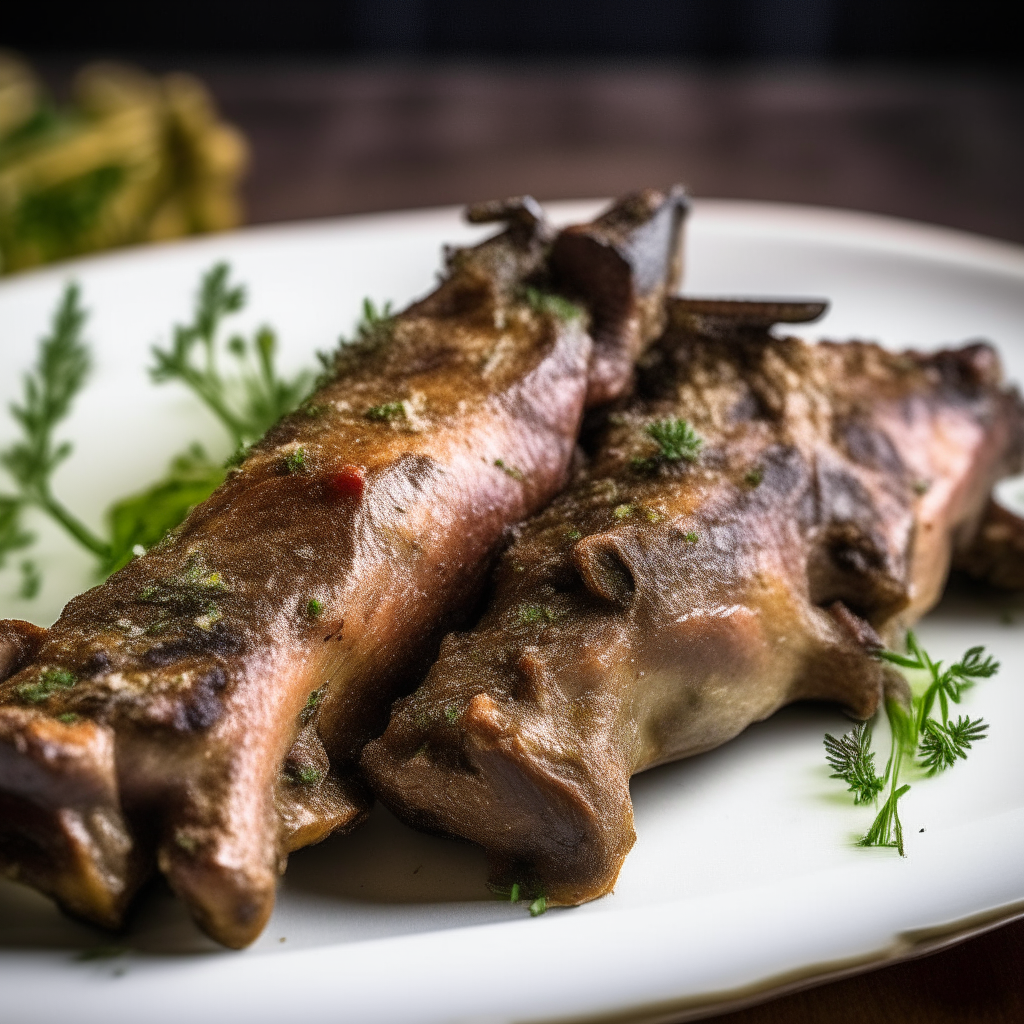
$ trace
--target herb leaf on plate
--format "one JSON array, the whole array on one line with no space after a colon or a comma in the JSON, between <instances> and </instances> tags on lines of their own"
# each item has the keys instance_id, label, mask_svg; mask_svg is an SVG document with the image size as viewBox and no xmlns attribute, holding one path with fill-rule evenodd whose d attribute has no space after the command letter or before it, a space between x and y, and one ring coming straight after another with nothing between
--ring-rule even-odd
<instances>
[{"instance_id":1,"label":"herb leaf on plate","mask_svg":"<svg viewBox=\"0 0 1024 1024\"><path fill-rule=\"evenodd\" d=\"M988 726L983 720L960 715L954 723L949 716L949 704L959 704L964 694L978 679L993 677L1000 665L979 646L970 648L960 660L944 669L942 661L934 661L921 646L912 631L907 633L905 654L882 650L878 658L900 668L925 675L925 682L913 692L908 705L895 698L886 699L885 708L891 731L890 752L882 777L875 773L870 724L862 723L839 739L825 734L826 759L835 772L831 777L845 781L857 804L873 801L888 787L888 794L871 827L857 845L894 847L905 856L902 824L899 815L899 801L911 786L899 783L903 772L914 767L929 776L953 767L957 760L966 759L973 744L986 737Z\"/></svg>"}]
</instances>

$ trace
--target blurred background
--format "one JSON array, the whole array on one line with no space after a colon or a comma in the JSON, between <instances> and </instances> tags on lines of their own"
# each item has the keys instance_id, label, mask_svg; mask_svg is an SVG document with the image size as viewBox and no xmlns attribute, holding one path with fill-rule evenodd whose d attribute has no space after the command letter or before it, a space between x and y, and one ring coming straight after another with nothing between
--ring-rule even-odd
<instances>
[{"instance_id":1,"label":"blurred background","mask_svg":"<svg viewBox=\"0 0 1024 1024\"><path fill-rule=\"evenodd\" d=\"M50 125L27 147L5 102L0 65L0 141L6 131L19 145L0 142L0 253L7 249L7 271L78 250L234 225L461 202L525 192L547 199L610 195L645 184L683 180L696 195L822 204L906 216L1024 243L1024 79L1009 6L986 0L967 5L940 0L603 0L300 0L272 5L262 0L182 0L170 7L113 2L57 8L11 0L0 22L0 48L24 63L38 79L35 111L50 110ZM72 126L91 125L144 100L151 112L148 143L94 144L91 159L51 157L49 176L39 173L39 147L68 139ZM33 240L12 255L28 225L75 216L76 231L116 193L126 212L63 242ZM75 76L96 59L129 63L155 77L127 82L124 75ZM71 172L93 175L87 188L53 198L45 189L68 188ZM13 208L39 189L29 217ZM148 145L149 165L124 170ZM199 80L165 76L184 70Z\"/></svg>"}]
</instances>

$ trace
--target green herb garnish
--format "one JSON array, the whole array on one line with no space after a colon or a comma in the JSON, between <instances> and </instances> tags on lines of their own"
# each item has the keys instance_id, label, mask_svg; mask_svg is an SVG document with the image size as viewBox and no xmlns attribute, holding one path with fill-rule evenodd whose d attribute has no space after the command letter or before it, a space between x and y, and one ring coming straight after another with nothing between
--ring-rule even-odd
<instances>
[{"instance_id":1,"label":"green herb garnish","mask_svg":"<svg viewBox=\"0 0 1024 1024\"><path fill-rule=\"evenodd\" d=\"M17 493L13 495L0 494L0 565L9 552L28 546L35 538L21 527L20 514L25 508L33 507L43 512L60 525L88 550L102 558L108 557L109 545L72 514L53 494L51 482L55 470L72 452L70 441L58 442L55 436L57 427L66 417L90 370L91 360L82 336L87 315L81 305L78 285L67 285L53 318L50 334L41 340L35 368L24 377L22 402L10 404L10 412L21 430L21 437L0 452L0 462L16 485Z\"/></svg>"},{"instance_id":2,"label":"green herb garnish","mask_svg":"<svg viewBox=\"0 0 1024 1024\"><path fill-rule=\"evenodd\" d=\"M581 318L585 312L582 308L559 294L547 291L528 285L523 291L524 298L529 306L536 312L543 314L547 314L564 321L571 321Z\"/></svg>"},{"instance_id":3,"label":"green herb garnish","mask_svg":"<svg viewBox=\"0 0 1024 1024\"><path fill-rule=\"evenodd\" d=\"M869 723L859 723L853 731L837 739L828 733L825 738L826 759L835 772L830 777L847 782L849 792L854 793L854 803L859 804L874 801L885 785L875 770L875 756L871 749L871 729Z\"/></svg>"},{"instance_id":4,"label":"green herb garnish","mask_svg":"<svg viewBox=\"0 0 1024 1024\"><path fill-rule=\"evenodd\" d=\"M124 498L112 505L107 513L111 541L109 555L101 562L104 574L116 571L132 559L154 546L185 519L191 509L206 499L224 481L225 469L212 461L200 444L193 444L188 450L172 459L166 475L160 480L136 494Z\"/></svg>"},{"instance_id":5,"label":"green herb garnish","mask_svg":"<svg viewBox=\"0 0 1024 1024\"><path fill-rule=\"evenodd\" d=\"M560 617L557 612L545 606L537 604L524 604L519 607L519 622L523 624L544 623L555 623Z\"/></svg>"},{"instance_id":6,"label":"green herb garnish","mask_svg":"<svg viewBox=\"0 0 1024 1024\"><path fill-rule=\"evenodd\" d=\"M306 608L306 614L308 618L313 619L319 618L323 611L323 604L317 599L313 598L308 601Z\"/></svg>"},{"instance_id":7,"label":"green herb garnish","mask_svg":"<svg viewBox=\"0 0 1024 1024\"><path fill-rule=\"evenodd\" d=\"M673 462L684 460L690 462L695 461L703 445L703 440L684 419L672 418L648 424L644 432L659 445L658 457L663 460Z\"/></svg>"},{"instance_id":8,"label":"green herb garnish","mask_svg":"<svg viewBox=\"0 0 1024 1024\"><path fill-rule=\"evenodd\" d=\"M685 540L690 543L697 543L699 539L698 534L694 531L688 531L684 536Z\"/></svg>"},{"instance_id":9,"label":"green herb garnish","mask_svg":"<svg viewBox=\"0 0 1024 1024\"><path fill-rule=\"evenodd\" d=\"M953 723L949 717L949 704L959 704L965 691L979 679L993 676L1000 666L980 646L969 649L961 660L944 669L942 662L933 662L911 631L907 636L907 655L884 651L878 655L881 659L905 669L927 673L927 682L922 691L912 697L909 708L894 699L886 701L885 710L891 729L890 753L882 776L876 773L869 727L861 725L839 739L829 735L825 736L826 758L835 772L832 777L845 781L857 804L877 798L887 788L888 795L870 828L858 845L895 847L904 856L903 830L898 811L898 801L911 787L901 781L901 772L916 759L918 768L931 775L951 767L959 760L966 758L972 744L984 738L988 727L982 720L961 716Z\"/></svg>"},{"instance_id":10,"label":"green herb garnish","mask_svg":"<svg viewBox=\"0 0 1024 1024\"><path fill-rule=\"evenodd\" d=\"M160 382L177 380L193 391L225 426L237 447L255 442L283 415L297 407L311 389L312 377L305 371L290 379L279 376L275 367L276 335L269 327L260 327L250 341L236 334L224 346L236 362L236 375L226 377L219 367L220 348L218 336L224 320L244 307L246 299L245 287L229 282L229 265L219 262L202 278L191 323L175 326L170 349L152 348L155 364L151 370L153 381Z\"/></svg>"},{"instance_id":11,"label":"green herb garnish","mask_svg":"<svg viewBox=\"0 0 1024 1024\"><path fill-rule=\"evenodd\" d=\"M760 485L763 479L763 471L758 467L747 472L744 477L744 482L750 487L755 488Z\"/></svg>"},{"instance_id":12,"label":"green herb garnish","mask_svg":"<svg viewBox=\"0 0 1024 1024\"><path fill-rule=\"evenodd\" d=\"M374 406L369 408L364 413L365 418L376 421L390 422L396 419L408 419L406 404L403 400Z\"/></svg>"},{"instance_id":13,"label":"green herb garnish","mask_svg":"<svg viewBox=\"0 0 1024 1024\"><path fill-rule=\"evenodd\" d=\"M634 505L629 503L621 504L614 508L613 515L616 519L624 519L629 517L636 509Z\"/></svg>"},{"instance_id":14,"label":"green herb garnish","mask_svg":"<svg viewBox=\"0 0 1024 1024\"><path fill-rule=\"evenodd\" d=\"M286 473L293 474L303 472L307 469L306 453L304 449L300 447L289 453L283 458L283 466Z\"/></svg>"},{"instance_id":15,"label":"green herb garnish","mask_svg":"<svg viewBox=\"0 0 1024 1024\"><path fill-rule=\"evenodd\" d=\"M16 687L16 692L19 697L31 703L40 703L44 702L57 692L73 688L77 681L76 676L71 672L65 669L47 669L42 673L37 681L22 683Z\"/></svg>"},{"instance_id":16,"label":"green herb garnish","mask_svg":"<svg viewBox=\"0 0 1024 1024\"><path fill-rule=\"evenodd\" d=\"M514 480L521 481L524 479L524 473L513 465L506 463L503 459L499 458L494 460L494 466L502 471Z\"/></svg>"},{"instance_id":17,"label":"green herb garnish","mask_svg":"<svg viewBox=\"0 0 1024 1024\"><path fill-rule=\"evenodd\" d=\"M42 586L42 576L38 566L33 560L27 559L20 563L21 581L18 591L18 597L24 600L31 600L37 596Z\"/></svg>"},{"instance_id":18,"label":"green herb garnish","mask_svg":"<svg viewBox=\"0 0 1024 1024\"><path fill-rule=\"evenodd\" d=\"M323 773L314 767L308 766L301 767L290 767L288 771L289 777L296 783L302 785L314 785L320 782L323 777Z\"/></svg>"},{"instance_id":19,"label":"green herb garnish","mask_svg":"<svg viewBox=\"0 0 1024 1024\"><path fill-rule=\"evenodd\" d=\"M547 907L546 896L540 895L530 904L529 911L531 917L536 917L546 912Z\"/></svg>"}]
</instances>

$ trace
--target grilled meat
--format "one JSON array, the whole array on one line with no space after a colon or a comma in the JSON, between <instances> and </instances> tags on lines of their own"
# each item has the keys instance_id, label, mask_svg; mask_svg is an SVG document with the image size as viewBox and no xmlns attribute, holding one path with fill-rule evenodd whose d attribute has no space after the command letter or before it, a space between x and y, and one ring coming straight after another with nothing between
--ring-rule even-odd
<instances>
[{"instance_id":1,"label":"grilled meat","mask_svg":"<svg viewBox=\"0 0 1024 1024\"><path fill-rule=\"evenodd\" d=\"M637 398L612 417L584 476L525 526L498 563L494 597L476 629L448 636L423 686L398 704L385 734L364 748L363 767L377 794L408 824L481 843L490 857L493 883L575 905L610 892L635 837L628 783L633 772L712 749L791 701L808 698L837 701L856 719L872 716L887 684L883 663L871 655L932 607L940 595L953 552L970 552L993 482L1020 465L1024 414L1018 393L1001 389L998 357L984 344L929 355L890 352L863 342L809 344L769 334L772 322L811 320L824 305L674 300L667 334L649 351ZM704 440L700 448L681 418Z\"/></svg>"},{"instance_id":2,"label":"grilled meat","mask_svg":"<svg viewBox=\"0 0 1024 1024\"><path fill-rule=\"evenodd\" d=\"M276 878L288 852L360 821L371 799L355 772L361 746L384 728L391 702L421 679L441 637L471 605L497 545L509 525L540 509L565 483L584 407L620 393L630 381L633 359L661 330L663 296L679 273L678 240L685 204L681 191L649 191L625 198L594 223L554 233L531 198L471 208L473 221L505 220L508 230L475 248L451 252L447 277L434 293L340 352L336 373L304 406L275 426L220 489L160 544L93 590L71 601L49 631L12 621L0 626L0 862L6 872L50 894L69 911L104 925L118 926L133 893L157 865L207 934L235 948L257 937L273 907Z\"/></svg>"}]
</instances>

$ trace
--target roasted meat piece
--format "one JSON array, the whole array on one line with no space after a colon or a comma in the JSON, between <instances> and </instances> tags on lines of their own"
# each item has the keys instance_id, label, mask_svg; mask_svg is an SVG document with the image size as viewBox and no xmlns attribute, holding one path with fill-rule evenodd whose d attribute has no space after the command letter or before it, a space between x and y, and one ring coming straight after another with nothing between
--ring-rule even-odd
<instances>
[{"instance_id":1,"label":"roasted meat piece","mask_svg":"<svg viewBox=\"0 0 1024 1024\"><path fill-rule=\"evenodd\" d=\"M1018 393L1001 388L997 355L984 344L926 355L857 342L809 344L768 333L772 322L811 320L824 305L673 300L667 332L646 357L637 398L611 417L584 476L524 527L498 563L494 596L477 628L448 636L423 686L397 705L385 734L364 748L363 767L377 794L408 824L478 842L489 853L493 883L547 896L549 904L578 904L610 892L634 837L628 778L637 771L714 748L791 701L809 698L837 701L856 719L874 714L886 683L884 665L872 655L937 602L954 552L970 550L994 481L1020 465L1024 416Z\"/></svg>"},{"instance_id":2,"label":"roasted meat piece","mask_svg":"<svg viewBox=\"0 0 1024 1024\"><path fill-rule=\"evenodd\" d=\"M35 885L75 914L112 927L121 923L128 900L157 864L205 932L226 945L240 948L259 934L273 906L276 878L288 852L361 820L371 797L355 775L361 745L384 729L391 702L421 679L443 635L471 605L498 544L509 525L538 510L565 484L584 407L622 392L631 378L633 359L662 329L664 295L679 275L679 233L686 206L681 191L628 196L593 223L554 233L531 198L470 209L471 221L505 220L507 230L475 248L450 252L447 276L436 291L340 353L336 372L304 406L275 426L220 489L157 547L72 603L48 631L11 621L0 626L0 865L8 874Z\"/></svg>"}]
</instances>

